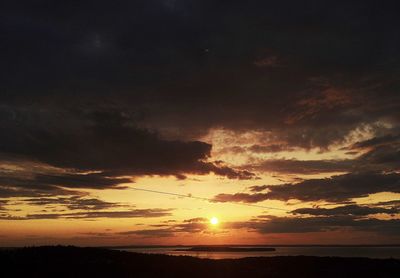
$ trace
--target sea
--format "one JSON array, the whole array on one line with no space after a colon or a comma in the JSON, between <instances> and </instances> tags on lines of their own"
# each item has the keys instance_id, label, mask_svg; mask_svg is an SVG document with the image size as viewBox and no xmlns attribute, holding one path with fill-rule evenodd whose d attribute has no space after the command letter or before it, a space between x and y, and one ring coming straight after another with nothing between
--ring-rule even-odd
<instances>
[{"instance_id":1,"label":"sea","mask_svg":"<svg viewBox=\"0 0 400 278\"><path fill-rule=\"evenodd\" d=\"M191 246L179 247L138 247L118 248L118 250L141 253L154 254L161 254L177 256L190 256L199 258L216 259L232 259L250 257L292 256L309 256L332 257L357 257L378 258L382 259L391 258L400 259L400 246L319 246L252 246L255 247L274 247L276 251L260 251L238 252L220 252L188 251Z\"/></svg>"}]
</instances>

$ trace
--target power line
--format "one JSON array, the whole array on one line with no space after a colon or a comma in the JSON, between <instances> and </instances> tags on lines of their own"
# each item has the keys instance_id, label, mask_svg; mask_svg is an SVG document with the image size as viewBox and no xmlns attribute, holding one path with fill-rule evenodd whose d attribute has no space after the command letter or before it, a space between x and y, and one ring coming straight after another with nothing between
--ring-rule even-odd
<instances>
[{"instance_id":1,"label":"power line","mask_svg":"<svg viewBox=\"0 0 400 278\"><path fill-rule=\"evenodd\" d=\"M131 189L152 193L167 195L194 199L210 202L214 203L219 202L210 198L200 197L194 196L190 194L184 195L186 194L181 194L163 191L161 191L146 189L134 187L130 187ZM291 210L289 210L281 208L271 207L267 206L250 204L245 203L241 203L227 202L232 204L239 205L253 207L267 209L278 210L287 212Z\"/></svg>"}]
</instances>

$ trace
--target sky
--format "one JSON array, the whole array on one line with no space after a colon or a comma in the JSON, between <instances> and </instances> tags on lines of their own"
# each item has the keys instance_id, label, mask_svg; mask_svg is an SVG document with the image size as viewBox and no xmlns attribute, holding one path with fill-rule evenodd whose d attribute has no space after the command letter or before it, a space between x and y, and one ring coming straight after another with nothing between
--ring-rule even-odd
<instances>
[{"instance_id":1,"label":"sky","mask_svg":"<svg viewBox=\"0 0 400 278\"><path fill-rule=\"evenodd\" d=\"M0 3L0 246L68 244L89 246L155 244L400 244L400 31L399 4L394 1L268 1L204 0L88 1L11 0ZM220 221L216 226L209 222L214 216Z\"/></svg>"}]
</instances>

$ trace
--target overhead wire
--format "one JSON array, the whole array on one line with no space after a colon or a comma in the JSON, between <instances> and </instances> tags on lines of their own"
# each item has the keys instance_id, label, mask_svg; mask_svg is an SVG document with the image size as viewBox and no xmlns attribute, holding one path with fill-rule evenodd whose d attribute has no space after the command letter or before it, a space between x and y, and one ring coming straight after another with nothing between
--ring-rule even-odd
<instances>
[{"instance_id":1,"label":"overhead wire","mask_svg":"<svg viewBox=\"0 0 400 278\"><path fill-rule=\"evenodd\" d=\"M213 199L204 197L200 197L189 194L182 194L164 191L146 189L135 187L130 187L130 189L134 189L134 190L152 193L167 195L185 198L189 198L194 199L205 201L213 203L217 203L219 202ZM278 210L288 212L291 211L283 208L280 208L268 206L251 204L247 203L227 202L224 203L228 203L236 205L246 206L260 208L274 210Z\"/></svg>"}]
</instances>

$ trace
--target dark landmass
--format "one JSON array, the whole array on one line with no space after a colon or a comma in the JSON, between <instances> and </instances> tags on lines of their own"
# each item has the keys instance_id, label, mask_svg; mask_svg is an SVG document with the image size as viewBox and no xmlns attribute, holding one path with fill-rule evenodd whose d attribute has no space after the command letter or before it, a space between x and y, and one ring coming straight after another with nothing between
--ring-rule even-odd
<instances>
[{"instance_id":1,"label":"dark landmass","mask_svg":"<svg viewBox=\"0 0 400 278\"><path fill-rule=\"evenodd\" d=\"M187 249L177 249L174 251L183 251L204 252L247 252L266 251L276 251L276 249L275 248L267 247L239 247L219 246L197 246L199 247L194 247Z\"/></svg>"},{"instance_id":2,"label":"dark landmass","mask_svg":"<svg viewBox=\"0 0 400 278\"><path fill-rule=\"evenodd\" d=\"M295 256L291 257L266 257L235 259L212 260L208 259L201 259L185 256L175 256L144 254L96 248L59 247L37 247L13 249L0 249L0 268L2 277L115 277L188 277L192 278L201 277L211 278L216 277L220 278L227 277L278 277L282 278L323 277L400 277L400 260L390 259L348 258Z\"/></svg>"}]
</instances>

